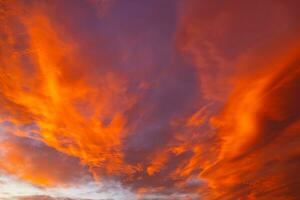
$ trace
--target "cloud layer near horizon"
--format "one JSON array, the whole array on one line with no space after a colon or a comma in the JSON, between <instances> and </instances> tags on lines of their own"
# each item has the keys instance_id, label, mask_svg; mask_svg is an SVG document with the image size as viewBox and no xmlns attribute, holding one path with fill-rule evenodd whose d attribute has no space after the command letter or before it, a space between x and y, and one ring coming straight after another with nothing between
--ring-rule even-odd
<instances>
[{"instance_id":1,"label":"cloud layer near horizon","mask_svg":"<svg viewBox=\"0 0 300 200\"><path fill-rule=\"evenodd\" d=\"M299 196L300 178L297 171L300 165L300 111L298 106L300 86L300 60L299 15L296 8L300 6L297 1L229 1L225 3L214 1L144 1L5 1L0 1L0 146L0 169L3 174L11 175L42 188L79 186L92 181L98 182L115 181L135 193L137 199L226 199L295 199Z\"/></svg>"}]
</instances>

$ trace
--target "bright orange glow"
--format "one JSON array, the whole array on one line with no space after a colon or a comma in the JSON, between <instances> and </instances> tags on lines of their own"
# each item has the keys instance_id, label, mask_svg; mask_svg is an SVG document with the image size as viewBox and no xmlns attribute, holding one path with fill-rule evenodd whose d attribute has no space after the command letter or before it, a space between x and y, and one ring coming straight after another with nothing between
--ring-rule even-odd
<instances>
[{"instance_id":1,"label":"bright orange glow","mask_svg":"<svg viewBox=\"0 0 300 200\"><path fill-rule=\"evenodd\" d=\"M76 67L79 61L72 58L76 50L74 46L60 39L57 32L51 25L47 18L38 15L34 15L29 18L24 19L24 23L29 36L30 43L27 51L35 66L34 72L29 79L22 65L18 64L20 58L13 57L2 69L4 78L2 80L1 89L3 97L8 99L13 104L23 109L30 116L24 116L27 122L16 121L17 124L29 123L34 121L40 130L38 138L49 146L67 154L81 159L82 163L92 167L103 167L107 173L119 173L121 169L126 171L127 168L123 166L123 156L121 150L121 134L126 134L124 127L125 120L121 113L129 107L134 98L117 98L123 94L126 86L119 78L111 74L103 75L100 79L98 86L89 85L84 77L69 77L68 68L72 66ZM86 116L78 110L78 106L81 102L86 106L90 107L90 115ZM116 103L110 99L113 98L122 105L121 110L115 110L113 103ZM108 116L110 119L109 123L105 124L100 119ZM38 184L39 182L32 178L27 178ZM28 134L23 136L30 137ZM84 73L84 67L81 72Z\"/></svg>"}]
</instances>

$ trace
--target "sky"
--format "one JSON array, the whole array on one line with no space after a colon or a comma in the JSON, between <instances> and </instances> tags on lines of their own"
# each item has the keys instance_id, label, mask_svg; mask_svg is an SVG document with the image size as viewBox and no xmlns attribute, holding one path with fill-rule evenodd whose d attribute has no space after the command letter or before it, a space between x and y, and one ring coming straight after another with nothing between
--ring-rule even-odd
<instances>
[{"instance_id":1,"label":"sky","mask_svg":"<svg viewBox=\"0 0 300 200\"><path fill-rule=\"evenodd\" d=\"M297 200L300 196L300 103L300 1L294 0L226 0L66 0L0 0L0 200Z\"/></svg>"}]
</instances>

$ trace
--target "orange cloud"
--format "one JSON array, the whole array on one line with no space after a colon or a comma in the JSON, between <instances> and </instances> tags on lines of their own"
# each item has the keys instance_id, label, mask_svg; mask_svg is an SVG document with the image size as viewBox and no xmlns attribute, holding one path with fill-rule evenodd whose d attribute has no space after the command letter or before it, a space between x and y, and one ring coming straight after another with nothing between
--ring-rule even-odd
<instances>
[{"instance_id":1,"label":"orange cloud","mask_svg":"<svg viewBox=\"0 0 300 200\"><path fill-rule=\"evenodd\" d=\"M299 53L297 45L290 45L286 53L270 62L270 68L259 75L252 76L248 79L246 78L245 84L240 84L238 89L232 95L220 118L214 122L218 127L219 135L222 139L221 151L218 162L204 171L202 176L207 178L212 186L216 191L215 198L231 199L232 198L272 198L280 194L279 199L290 199L298 195L296 190L294 189L299 183L296 171L298 159L299 151L296 132L299 131L299 112L295 106L297 104L299 85L299 62L298 64Z\"/></svg>"},{"instance_id":2,"label":"orange cloud","mask_svg":"<svg viewBox=\"0 0 300 200\"><path fill-rule=\"evenodd\" d=\"M103 167L106 173L118 173L127 168L123 166L123 159L121 141L122 133L124 138L126 131L123 125L127 122L122 113L132 105L134 97L126 95L126 83L118 75L111 73L106 73L96 77L90 76L85 76L87 70L80 59L76 58L76 49L75 44L64 41L48 17L41 12L25 7L22 12L30 11L27 17L19 16L15 19L21 23L25 44L21 44L24 51L14 51L14 45L18 42L16 38L18 33L8 30L4 32L9 40L4 47L6 51L6 58L1 67L1 101L4 101L2 121L10 121L19 126L29 123L34 123L39 129L33 139L39 140L63 153L80 158L81 162L92 167ZM22 137L33 137L25 132L20 132ZM24 59L28 59L28 63L24 63ZM4 118L6 112L10 113Z\"/></svg>"},{"instance_id":3,"label":"orange cloud","mask_svg":"<svg viewBox=\"0 0 300 200\"><path fill-rule=\"evenodd\" d=\"M299 185L296 169L298 164L299 146L296 133L299 127L299 111L297 105L299 86L299 30L295 22L297 15L293 9L294 2L267 4L263 3L259 4L264 10L256 10L254 14L250 8L257 8L257 4L248 2L244 5L229 3L223 5L214 3L201 4L196 1L183 8L180 28L178 32L178 45L182 52L187 53L198 68L200 85L205 98L214 102L224 102L220 113L210 119L212 128L216 130L216 143L211 143L216 152L220 152L209 162L199 162L204 170L200 173L199 177L207 181L209 188L202 187L199 191L203 194L203 199L293 199L299 195L296 189Z\"/></svg>"}]
</instances>

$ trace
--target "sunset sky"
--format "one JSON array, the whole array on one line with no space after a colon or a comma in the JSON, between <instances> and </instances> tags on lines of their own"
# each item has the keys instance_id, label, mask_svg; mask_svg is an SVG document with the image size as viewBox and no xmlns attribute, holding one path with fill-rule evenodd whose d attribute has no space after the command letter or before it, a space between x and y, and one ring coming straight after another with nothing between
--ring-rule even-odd
<instances>
[{"instance_id":1,"label":"sunset sky","mask_svg":"<svg viewBox=\"0 0 300 200\"><path fill-rule=\"evenodd\" d=\"M300 0L63 0L0 0L0 200L300 200Z\"/></svg>"}]
</instances>

